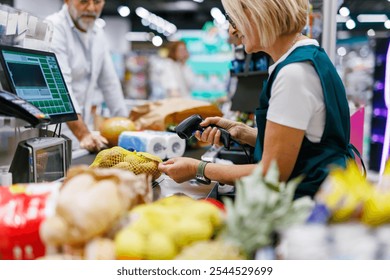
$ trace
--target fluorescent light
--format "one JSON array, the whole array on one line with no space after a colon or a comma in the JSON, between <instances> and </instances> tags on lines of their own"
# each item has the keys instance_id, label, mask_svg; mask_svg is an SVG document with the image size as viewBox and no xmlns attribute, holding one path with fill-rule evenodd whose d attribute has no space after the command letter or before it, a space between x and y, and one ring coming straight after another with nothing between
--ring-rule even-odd
<instances>
[{"instance_id":1,"label":"fluorescent light","mask_svg":"<svg viewBox=\"0 0 390 280\"><path fill-rule=\"evenodd\" d=\"M350 30L354 29L356 26L356 24L354 20L350 19L346 22L346 27Z\"/></svg>"},{"instance_id":2,"label":"fluorescent light","mask_svg":"<svg viewBox=\"0 0 390 280\"><path fill-rule=\"evenodd\" d=\"M342 57L346 55L347 53L347 51L345 47L341 47L337 49L337 54Z\"/></svg>"},{"instance_id":3,"label":"fluorescent light","mask_svg":"<svg viewBox=\"0 0 390 280\"><path fill-rule=\"evenodd\" d=\"M129 7L125 6L119 6L117 9L118 12L121 17L126 17L130 15L130 11L131 12Z\"/></svg>"},{"instance_id":4,"label":"fluorescent light","mask_svg":"<svg viewBox=\"0 0 390 280\"><path fill-rule=\"evenodd\" d=\"M340 7L339 14L344 17L348 17L350 14L350 10L346 7L342 7L341 9Z\"/></svg>"},{"instance_id":5,"label":"fluorescent light","mask_svg":"<svg viewBox=\"0 0 390 280\"><path fill-rule=\"evenodd\" d=\"M350 18L351 17L345 17L338 14L337 13L336 18L337 23L343 23L347 22Z\"/></svg>"},{"instance_id":6,"label":"fluorescent light","mask_svg":"<svg viewBox=\"0 0 390 280\"><path fill-rule=\"evenodd\" d=\"M149 16L150 12L149 14L149 11L142 7L137 7L135 11L137 15L141 18L145 18Z\"/></svg>"},{"instance_id":7,"label":"fluorescent light","mask_svg":"<svg viewBox=\"0 0 390 280\"><path fill-rule=\"evenodd\" d=\"M141 21L142 25L147 26L151 29L156 31L166 36L170 36L176 32L177 32L177 27L173 24L164 19L149 11L142 7L138 7L135 11L138 16L142 19Z\"/></svg>"},{"instance_id":8,"label":"fluorescent light","mask_svg":"<svg viewBox=\"0 0 390 280\"><path fill-rule=\"evenodd\" d=\"M213 7L210 11L211 16L215 19L216 22L220 25L224 24L226 21L226 19L224 15L220 9L216 7Z\"/></svg>"},{"instance_id":9,"label":"fluorescent light","mask_svg":"<svg viewBox=\"0 0 390 280\"><path fill-rule=\"evenodd\" d=\"M390 29L390 20L386 20L388 21L385 21L384 25L386 29ZM390 3L390 0L389 1Z\"/></svg>"},{"instance_id":10,"label":"fluorescent light","mask_svg":"<svg viewBox=\"0 0 390 280\"><path fill-rule=\"evenodd\" d=\"M154 36L152 39L152 44L157 47L160 47L163 43L163 39L159 36Z\"/></svg>"},{"instance_id":11,"label":"fluorescent light","mask_svg":"<svg viewBox=\"0 0 390 280\"><path fill-rule=\"evenodd\" d=\"M386 14L361 14L357 16L357 20L362 23L367 22L385 22L389 19L388 18Z\"/></svg>"},{"instance_id":12,"label":"fluorescent light","mask_svg":"<svg viewBox=\"0 0 390 280\"><path fill-rule=\"evenodd\" d=\"M150 39L150 34L146 32L128 32L125 36L126 40L131 41L129 42L136 41L149 41Z\"/></svg>"},{"instance_id":13,"label":"fluorescent light","mask_svg":"<svg viewBox=\"0 0 390 280\"><path fill-rule=\"evenodd\" d=\"M382 151L382 155L380 171L380 175L382 175L385 167L386 161L388 160L390 143L390 121L389 119L390 115L387 116L386 125L385 136L384 143ZM387 109L389 109L390 107L390 101L389 97L390 93L390 63L388 63L390 60L390 45L389 43L387 53L385 75L385 84L384 93L385 101Z\"/></svg>"},{"instance_id":14,"label":"fluorescent light","mask_svg":"<svg viewBox=\"0 0 390 280\"><path fill-rule=\"evenodd\" d=\"M367 35L371 37L375 36L376 34L375 30L371 29L370 28L367 32Z\"/></svg>"}]
</instances>

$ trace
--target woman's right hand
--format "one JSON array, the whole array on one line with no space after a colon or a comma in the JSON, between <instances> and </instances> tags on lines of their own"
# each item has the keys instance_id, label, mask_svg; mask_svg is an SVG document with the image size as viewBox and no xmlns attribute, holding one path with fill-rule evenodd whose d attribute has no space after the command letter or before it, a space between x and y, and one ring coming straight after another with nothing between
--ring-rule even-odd
<instances>
[{"instance_id":1,"label":"woman's right hand","mask_svg":"<svg viewBox=\"0 0 390 280\"><path fill-rule=\"evenodd\" d=\"M215 125L226 130L230 133L231 137L239 141L240 141L240 130L246 126L242 123L233 121L219 117L209 117L200 123L200 126L207 127L203 132L197 131L195 132L195 136L199 141L206 142L213 144L221 145L220 142L221 132L218 128L209 126L211 125Z\"/></svg>"}]
</instances>

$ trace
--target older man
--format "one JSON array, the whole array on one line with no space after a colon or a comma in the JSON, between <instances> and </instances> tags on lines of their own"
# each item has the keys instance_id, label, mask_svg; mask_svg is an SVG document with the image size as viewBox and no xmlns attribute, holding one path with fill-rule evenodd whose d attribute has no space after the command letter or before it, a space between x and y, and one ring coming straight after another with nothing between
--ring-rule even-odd
<instances>
[{"instance_id":1,"label":"older man","mask_svg":"<svg viewBox=\"0 0 390 280\"><path fill-rule=\"evenodd\" d=\"M54 30L51 48L58 58L62 72L79 114L78 120L73 122L68 122L69 128L80 142L80 146L91 151L99 151L108 141L102 136L91 133L86 124L89 120L93 98L97 88L101 90L104 99L109 109L112 116L128 116L128 112L125 105L124 98L120 82L114 68L112 60L109 52L109 47L102 29L97 26L95 22L99 17L105 4L105 0L64 0L64 4L61 10L47 18L54 26Z\"/></svg>"}]
</instances>

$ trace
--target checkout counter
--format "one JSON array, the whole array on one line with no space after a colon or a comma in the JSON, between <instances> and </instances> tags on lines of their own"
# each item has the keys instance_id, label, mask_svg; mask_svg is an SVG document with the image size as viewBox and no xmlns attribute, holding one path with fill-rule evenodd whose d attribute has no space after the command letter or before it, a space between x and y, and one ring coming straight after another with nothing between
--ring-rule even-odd
<instances>
[{"instance_id":1,"label":"checkout counter","mask_svg":"<svg viewBox=\"0 0 390 280\"><path fill-rule=\"evenodd\" d=\"M6 147L2 147L2 159L0 165L3 172L7 173L7 166L12 174L12 183L35 183L49 181L60 181L64 179L70 166L82 164L91 165L97 154L91 154L83 150L72 150L71 140L61 134L61 125L68 121L77 120L77 115L68 91L57 60L54 53L9 46L0 46L0 81L3 89L0 93L2 108L0 115L6 115L3 122L11 118L10 125L7 131L0 131L0 137L7 141L1 142L10 144ZM185 156L199 159L206 153L207 148L187 150ZM184 188L192 189L197 188L193 182L189 182ZM209 185L209 193L213 190L217 190L219 184L214 181L214 187ZM49 131L48 125L55 125L54 131Z\"/></svg>"},{"instance_id":2,"label":"checkout counter","mask_svg":"<svg viewBox=\"0 0 390 280\"><path fill-rule=\"evenodd\" d=\"M11 46L0 45L0 80L1 84L0 99L1 106L0 110L1 120L4 125L0 131L0 136L2 144L0 151L1 155L0 165L3 173L9 168L13 183L24 183L60 180L64 178L71 160L71 144L69 139L61 134L61 123L78 119L77 115L68 91L57 60L54 53ZM55 131L49 131L49 125L53 125Z\"/></svg>"},{"instance_id":3,"label":"checkout counter","mask_svg":"<svg viewBox=\"0 0 390 280\"><path fill-rule=\"evenodd\" d=\"M178 184L168 177L163 175L153 183L153 192L154 200L174 194L180 194L187 195L195 199L206 198L211 198L220 200L224 197L234 198L233 186L221 185L217 182L213 182L209 185L204 185L193 180L180 184ZM71 165L69 166L74 166L82 164L85 165L90 165L94 160L97 155L82 149L73 151ZM187 149L183 156L199 159L209 151L211 147L204 147Z\"/></svg>"}]
</instances>

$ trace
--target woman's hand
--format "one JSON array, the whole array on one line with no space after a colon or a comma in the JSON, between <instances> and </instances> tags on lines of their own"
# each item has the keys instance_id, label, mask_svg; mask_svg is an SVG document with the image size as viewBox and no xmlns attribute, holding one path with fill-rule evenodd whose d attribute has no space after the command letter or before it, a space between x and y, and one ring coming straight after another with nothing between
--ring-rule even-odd
<instances>
[{"instance_id":1,"label":"woman's hand","mask_svg":"<svg viewBox=\"0 0 390 280\"><path fill-rule=\"evenodd\" d=\"M173 158L166 161L162 163L160 163L158 167L160 171L164 173L174 180L175 182L180 183L187 181L191 179L195 178L198 165L200 161L195 159L182 157Z\"/></svg>"},{"instance_id":2,"label":"woman's hand","mask_svg":"<svg viewBox=\"0 0 390 280\"><path fill-rule=\"evenodd\" d=\"M204 121L200 123L200 126L207 127L203 132L197 131L195 132L195 136L198 140L203 142L207 142L211 144L216 144L221 145L220 142L221 132L218 128L214 127L210 127L210 125L215 125L228 131L233 139L240 141L241 143L248 144L254 146L255 144L257 132L255 129L248 126L242 123L233 121L219 117L207 117Z\"/></svg>"}]
</instances>

